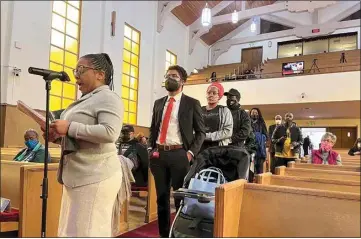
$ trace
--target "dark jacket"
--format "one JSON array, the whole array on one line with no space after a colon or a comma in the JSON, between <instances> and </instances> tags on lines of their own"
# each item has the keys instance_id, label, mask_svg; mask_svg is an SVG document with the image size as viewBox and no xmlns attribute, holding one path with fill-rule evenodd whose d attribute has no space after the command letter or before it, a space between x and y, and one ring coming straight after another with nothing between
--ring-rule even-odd
<instances>
[{"instance_id":1,"label":"dark jacket","mask_svg":"<svg viewBox=\"0 0 361 239\"><path fill-rule=\"evenodd\" d=\"M201 105L200 105L199 101L184 94L182 94L179 109L178 115L180 132L185 150L189 150L196 156L200 149L205 137L205 130L204 121L202 115ZM149 147L153 149L156 148L156 143L161 125L164 107L166 103L168 96L166 96L155 101L153 109L152 121L151 123L149 141L148 140ZM195 134L192 134L194 130Z\"/></svg>"},{"instance_id":2,"label":"dark jacket","mask_svg":"<svg viewBox=\"0 0 361 239\"><path fill-rule=\"evenodd\" d=\"M305 137L304 139L303 146L304 148L308 148L310 146L311 142L309 137Z\"/></svg>"},{"instance_id":3,"label":"dark jacket","mask_svg":"<svg viewBox=\"0 0 361 239\"><path fill-rule=\"evenodd\" d=\"M282 136L284 136L288 134L286 133L287 129L286 126L283 124L276 127L276 128L273 133L272 138L272 143L275 144L275 152L282 153L284 144L284 140L280 140ZM300 153L300 147L303 143L303 139L301 129L294 125L290 126L291 143L296 142L297 142L297 146L293 148L294 153Z\"/></svg>"},{"instance_id":4,"label":"dark jacket","mask_svg":"<svg viewBox=\"0 0 361 239\"><path fill-rule=\"evenodd\" d=\"M249 136L250 132L252 131L250 118L246 111L241 108L234 110L230 109L233 117L233 134L231 138L232 142L231 145L236 145L241 146L239 145L244 145L244 143Z\"/></svg>"},{"instance_id":5,"label":"dark jacket","mask_svg":"<svg viewBox=\"0 0 361 239\"><path fill-rule=\"evenodd\" d=\"M275 151L274 144L272 142L272 135L274 131L275 130L277 125L276 124L270 125L268 131L268 135L271 142L270 141L269 150L270 153L274 153Z\"/></svg>"},{"instance_id":6,"label":"dark jacket","mask_svg":"<svg viewBox=\"0 0 361 239\"><path fill-rule=\"evenodd\" d=\"M246 139L245 143L245 147L249 154L256 154L257 150L258 150L258 146L256 140L255 134L251 131L248 138Z\"/></svg>"},{"instance_id":7,"label":"dark jacket","mask_svg":"<svg viewBox=\"0 0 361 239\"><path fill-rule=\"evenodd\" d=\"M353 147L349 150L348 155L353 156L354 156L355 151L356 152L360 152L361 150L361 149L360 149L356 146Z\"/></svg>"},{"instance_id":8,"label":"dark jacket","mask_svg":"<svg viewBox=\"0 0 361 239\"><path fill-rule=\"evenodd\" d=\"M197 159L190 169L184 180L185 187L187 187L191 179L195 174L204 169L208 168L212 166L216 167L222 170L223 174L228 182L239 179L247 179L250 165L250 156L246 149L242 147L232 146L220 146L209 148L203 151L198 155Z\"/></svg>"},{"instance_id":9,"label":"dark jacket","mask_svg":"<svg viewBox=\"0 0 361 239\"><path fill-rule=\"evenodd\" d=\"M44 163L45 155L45 148L42 144L39 149L35 152L33 156L29 161L29 162L38 163ZM25 156L29 155L32 151L27 148L23 148L14 158L14 159L16 158L26 150L27 150ZM48 154L48 161L50 164L51 160L51 157L49 153Z\"/></svg>"},{"instance_id":10,"label":"dark jacket","mask_svg":"<svg viewBox=\"0 0 361 239\"><path fill-rule=\"evenodd\" d=\"M126 143L127 144L126 147L128 147L124 153L123 156L127 157L131 155L132 154L137 156L137 159L139 164L138 168L134 171L132 172L135 179L135 183L137 187L143 187L147 186L148 180L148 167L149 163L148 152L146 148L142 145L135 139L132 140ZM118 155L122 155L122 148L125 144L121 144L119 147L118 151Z\"/></svg>"}]
</instances>

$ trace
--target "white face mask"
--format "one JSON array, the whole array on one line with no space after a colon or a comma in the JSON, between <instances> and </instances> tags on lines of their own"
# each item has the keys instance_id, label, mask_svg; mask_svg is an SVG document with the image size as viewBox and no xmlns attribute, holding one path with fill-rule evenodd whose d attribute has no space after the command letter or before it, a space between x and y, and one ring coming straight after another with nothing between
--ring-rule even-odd
<instances>
[{"instance_id":1,"label":"white face mask","mask_svg":"<svg viewBox=\"0 0 361 239\"><path fill-rule=\"evenodd\" d=\"M277 125L281 124L282 120L275 120L275 122Z\"/></svg>"},{"instance_id":2,"label":"white face mask","mask_svg":"<svg viewBox=\"0 0 361 239\"><path fill-rule=\"evenodd\" d=\"M359 148L361 148L361 143L358 143L357 146Z\"/></svg>"}]
</instances>

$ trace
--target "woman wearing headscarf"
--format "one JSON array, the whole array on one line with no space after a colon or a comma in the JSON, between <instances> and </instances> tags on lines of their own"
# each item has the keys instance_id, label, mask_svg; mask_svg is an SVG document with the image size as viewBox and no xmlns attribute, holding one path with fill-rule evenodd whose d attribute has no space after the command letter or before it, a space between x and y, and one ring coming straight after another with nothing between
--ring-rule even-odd
<instances>
[{"instance_id":1,"label":"woman wearing headscarf","mask_svg":"<svg viewBox=\"0 0 361 239\"><path fill-rule=\"evenodd\" d=\"M204 120L206 131L206 136L202 146L202 150L210 147L217 146L221 146L228 145L232 136L233 130L233 119L232 115L230 111L227 107L219 105L219 100L223 97L224 93L224 89L222 85L217 82L213 82L207 89L206 95L207 99L207 106L202 106L202 115Z\"/></svg>"},{"instance_id":2,"label":"woman wearing headscarf","mask_svg":"<svg viewBox=\"0 0 361 239\"><path fill-rule=\"evenodd\" d=\"M88 54L80 58L74 71L74 75L82 97L67 107L62 113L59 120L54 121L50 126L49 140L53 142L58 140L59 135L62 139L62 156L59 167L58 180L63 186L63 194L62 198L58 233L58 237L112 237L112 231L113 209L117 200L117 196L122 184L123 174L122 167L117 155L116 143L122 127L123 107L121 99L113 90L113 66L108 54L103 53L99 54Z\"/></svg>"}]
</instances>

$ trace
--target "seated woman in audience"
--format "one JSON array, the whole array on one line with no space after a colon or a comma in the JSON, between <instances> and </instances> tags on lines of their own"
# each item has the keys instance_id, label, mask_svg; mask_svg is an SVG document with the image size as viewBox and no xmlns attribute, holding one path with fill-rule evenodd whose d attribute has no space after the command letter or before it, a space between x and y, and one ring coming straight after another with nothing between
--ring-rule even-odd
<instances>
[{"instance_id":1,"label":"seated woman in audience","mask_svg":"<svg viewBox=\"0 0 361 239\"><path fill-rule=\"evenodd\" d=\"M31 129L30 129L25 132L24 137L26 148L22 149L14 158L14 161L20 161L29 162L42 163L44 162L45 154L45 147L39 142L38 138L38 134L35 130ZM50 162L50 154L48 154L48 162Z\"/></svg>"},{"instance_id":2,"label":"seated woman in audience","mask_svg":"<svg viewBox=\"0 0 361 239\"><path fill-rule=\"evenodd\" d=\"M226 107L218 104L220 100L224 94L224 88L220 83L214 82L208 87L207 92L207 99L208 105L202 107L202 115L204 120L206 131L206 136L202 146L201 150L211 147L216 146L228 145L232 136L233 130L233 118L230 110Z\"/></svg>"},{"instance_id":3,"label":"seated woman in audience","mask_svg":"<svg viewBox=\"0 0 361 239\"><path fill-rule=\"evenodd\" d=\"M311 156L308 162L309 163L316 164L337 165L342 165L341 160L341 156L336 152L332 150L332 148L336 142L337 138L335 135L329 132L327 132L322 136L321 141L321 147L317 150L312 150Z\"/></svg>"},{"instance_id":4,"label":"seated woman in audience","mask_svg":"<svg viewBox=\"0 0 361 239\"><path fill-rule=\"evenodd\" d=\"M348 154L351 156L360 155L361 153L361 138L358 138L355 142L354 146L349 150Z\"/></svg>"}]
</instances>

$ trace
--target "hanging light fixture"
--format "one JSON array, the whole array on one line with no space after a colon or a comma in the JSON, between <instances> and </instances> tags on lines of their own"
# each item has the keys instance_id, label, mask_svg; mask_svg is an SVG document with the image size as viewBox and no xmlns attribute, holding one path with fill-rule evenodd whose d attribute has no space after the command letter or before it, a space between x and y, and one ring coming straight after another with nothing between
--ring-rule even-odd
<instances>
[{"instance_id":1,"label":"hanging light fixture","mask_svg":"<svg viewBox=\"0 0 361 239\"><path fill-rule=\"evenodd\" d=\"M201 21L203 26L206 27L211 25L211 9L209 8L207 2L205 6L205 7L202 11L202 16Z\"/></svg>"},{"instance_id":2,"label":"hanging light fixture","mask_svg":"<svg viewBox=\"0 0 361 239\"><path fill-rule=\"evenodd\" d=\"M238 15L236 7L236 1L234 2L235 4L235 9L233 13L232 14L232 23L235 24L238 22Z\"/></svg>"},{"instance_id":3,"label":"hanging light fixture","mask_svg":"<svg viewBox=\"0 0 361 239\"><path fill-rule=\"evenodd\" d=\"M254 32L252 33L256 32L257 28L256 23L254 18L253 20L250 27L251 32Z\"/></svg>"}]
</instances>

